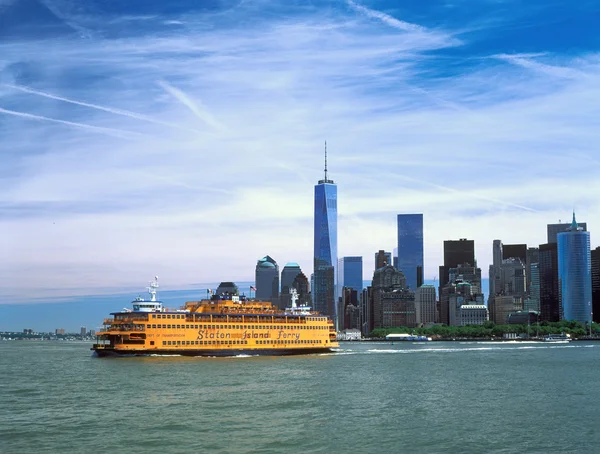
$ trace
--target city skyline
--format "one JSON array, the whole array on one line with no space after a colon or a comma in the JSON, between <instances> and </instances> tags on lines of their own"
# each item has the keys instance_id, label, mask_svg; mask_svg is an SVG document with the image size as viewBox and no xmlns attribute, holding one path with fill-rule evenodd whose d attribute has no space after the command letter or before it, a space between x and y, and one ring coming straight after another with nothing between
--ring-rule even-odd
<instances>
[{"instance_id":1,"label":"city skyline","mask_svg":"<svg viewBox=\"0 0 600 454\"><path fill-rule=\"evenodd\" d=\"M568 219L573 207L587 223L595 249L600 213L597 149L600 141L594 122L598 112L600 68L593 4L582 2L569 6L569 23L560 4L536 1L509 8L504 2L451 5L446 2L329 1L301 6L282 1L222 2L208 7L141 4L133 11L120 3L96 9L91 1L76 8L54 1L51 10L36 1L25 12L15 1L0 1L0 147L4 164L0 173L0 304L56 301L66 297L137 289L156 274L168 288L190 288L202 282L251 280L257 258L269 253L281 263L297 262L308 276L313 268L313 184L321 173L323 140L328 139L331 166L340 196L338 211L338 255L370 258L377 249L393 250L397 243L395 221L398 213L424 213L424 281L432 280L443 261L443 240L473 238L477 261L485 276L492 259L492 240L535 246L545 243L545 225ZM556 26L573 31L556 40ZM363 278L372 277L365 265Z\"/></svg>"}]
</instances>

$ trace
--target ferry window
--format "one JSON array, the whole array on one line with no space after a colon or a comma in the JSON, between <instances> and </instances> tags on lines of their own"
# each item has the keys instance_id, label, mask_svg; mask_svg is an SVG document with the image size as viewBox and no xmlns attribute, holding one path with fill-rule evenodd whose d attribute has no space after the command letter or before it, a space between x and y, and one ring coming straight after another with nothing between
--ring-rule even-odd
<instances>
[{"instance_id":1,"label":"ferry window","mask_svg":"<svg viewBox=\"0 0 600 454\"><path fill-rule=\"evenodd\" d=\"M162 341L163 345L166 345L166 341Z\"/></svg>"},{"instance_id":2,"label":"ferry window","mask_svg":"<svg viewBox=\"0 0 600 454\"><path fill-rule=\"evenodd\" d=\"M181 341L177 341L177 345L181 345Z\"/></svg>"},{"instance_id":3,"label":"ferry window","mask_svg":"<svg viewBox=\"0 0 600 454\"><path fill-rule=\"evenodd\" d=\"M167 328L170 329L171 327L171 325L167 325Z\"/></svg>"},{"instance_id":4,"label":"ferry window","mask_svg":"<svg viewBox=\"0 0 600 454\"><path fill-rule=\"evenodd\" d=\"M150 345L153 346L154 345L154 341L150 341Z\"/></svg>"},{"instance_id":5,"label":"ferry window","mask_svg":"<svg viewBox=\"0 0 600 454\"><path fill-rule=\"evenodd\" d=\"M171 345L171 341L168 341L168 345Z\"/></svg>"}]
</instances>

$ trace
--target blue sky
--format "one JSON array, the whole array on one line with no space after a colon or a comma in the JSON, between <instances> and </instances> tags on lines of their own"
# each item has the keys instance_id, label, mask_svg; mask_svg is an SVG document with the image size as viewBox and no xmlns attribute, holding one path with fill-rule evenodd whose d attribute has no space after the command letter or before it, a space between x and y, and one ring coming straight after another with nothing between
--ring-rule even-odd
<instances>
[{"instance_id":1,"label":"blue sky","mask_svg":"<svg viewBox=\"0 0 600 454\"><path fill-rule=\"evenodd\" d=\"M22 303L129 290L136 292L157 274L164 289L193 288L195 283L253 279L255 261L268 253L282 265L293 260L311 274L313 186L322 175L323 141L328 140L329 176L338 183L339 254L365 256L365 279L369 279L374 251L395 248L396 213L424 212L426 279L436 276L444 239L474 238L479 264L486 275L494 239L536 245L545 242L545 224L569 219L573 208L591 232L592 248L598 245L594 231L600 223L600 127L600 35L596 32L600 11L597 1L413 1L147 1L0 0L0 303Z\"/></svg>"}]
</instances>

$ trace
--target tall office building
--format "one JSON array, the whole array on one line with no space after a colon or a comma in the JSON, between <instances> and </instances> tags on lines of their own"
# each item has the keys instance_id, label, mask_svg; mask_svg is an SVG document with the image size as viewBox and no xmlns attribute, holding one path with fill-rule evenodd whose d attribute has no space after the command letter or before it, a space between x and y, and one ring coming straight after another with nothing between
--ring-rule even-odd
<instances>
[{"instance_id":1,"label":"tall office building","mask_svg":"<svg viewBox=\"0 0 600 454\"><path fill-rule=\"evenodd\" d=\"M591 272L592 294L592 299L593 321L600 324L600 247L596 247L595 249L591 251Z\"/></svg>"},{"instance_id":2,"label":"tall office building","mask_svg":"<svg viewBox=\"0 0 600 454\"><path fill-rule=\"evenodd\" d=\"M539 248L537 247L529 247L527 250L525 262L526 267L529 273L529 270L531 266L531 264L538 263L539 259ZM530 276L529 278L528 285L531 280Z\"/></svg>"},{"instance_id":3,"label":"tall office building","mask_svg":"<svg viewBox=\"0 0 600 454\"><path fill-rule=\"evenodd\" d=\"M462 239L457 240L448 240L444 241L444 266L450 268L456 267L460 264L467 264L475 265L474 240Z\"/></svg>"},{"instance_id":4,"label":"tall office building","mask_svg":"<svg viewBox=\"0 0 600 454\"><path fill-rule=\"evenodd\" d=\"M373 328L384 328L404 326L408 327L412 327L416 326L415 302L415 294L406 288L406 279L403 273L395 268L391 265L387 265L383 267L375 270L372 281L371 302L373 309Z\"/></svg>"},{"instance_id":5,"label":"tall office building","mask_svg":"<svg viewBox=\"0 0 600 454\"><path fill-rule=\"evenodd\" d=\"M423 325L435 323L437 318L436 295L436 291L434 285L423 285L416 289L415 297L416 324L419 325L423 324Z\"/></svg>"},{"instance_id":6,"label":"tall office building","mask_svg":"<svg viewBox=\"0 0 600 454\"><path fill-rule=\"evenodd\" d=\"M528 284L527 291L528 295L524 303L524 311L533 311L540 312L540 282L539 265L537 262L531 264L529 268L530 283Z\"/></svg>"},{"instance_id":7,"label":"tall office building","mask_svg":"<svg viewBox=\"0 0 600 454\"><path fill-rule=\"evenodd\" d=\"M484 304L483 295L481 292L481 269L468 263L463 265L459 265L448 270L448 283L441 287L439 297L440 298L439 321L444 324L453 325L459 324L461 306L475 304L480 305Z\"/></svg>"},{"instance_id":8,"label":"tall office building","mask_svg":"<svg viewBox=\"0 0 600 454\"><path fill-rule=\"evenodd\" d=\"M220 282L215 292L216 295L239 295L239 289L237 285L233 282L227 281L222 281L224 282Z\"/></svg>"},{"instance_id":9,"label":"tall office building","mask_svg":"<svg viewBox=\"0 0 600 454\"><path fill-rule=\"evenodd\" d=\"M383 267L387 265L393 265L393 261L392 254L383 250L379 250L379 251L375 253L375 270L376 270Z\"/></svg>"},{"instance_id":10,"label":"tall office building","mask_svg":"<svg viewBox=\"0 0 600 454\"><path fill-rule=\"evenodd\" d=\"M341 289L345 287L347 288L351 288L357 291L359 296L363 288L363 265L362 256L349 256L338 259L338 274L337 279L338 295L341 295Z\"/></svg>"},{"instance_id":11,"label":"tall office building","mask_svg":"<svg viewBox=\"0 0 600 454\"><path fill-rule=\"evenodd\" d=\"M547 224L547 243L557 243L557 235L568 230L571 226L571 224L567 222L568 223ZM587 225L584 221L583 223L578 223L579 228L583 231L587 231Z\"/></svg>"},{"instance_id":12,"label":"tall office building","mask_svg":"<svg viewBox=\"0 0 600 454\"><path fill-rule=\"evenodd\" d=\"M500 279L494 285L495 294L490 293L488 301L488 306L491 320L498 324L505 324L508 316L507 310L510 311L522 310L527 288L526 285L525 266L520 258L511 257L502 260L501 266L494 266L495 277Z\"/></svg>"},{"instance_id":13,"label":"tall office building","mask_svg":"<svg viewBox=\"0 0 600 454\"><path fill-rule=\"evenodd\" d=\"M359 297L363 290L357 291L356 289L349 287L343 287L343 288L340 294L341 310L341 322L340 330L356 329L360 329L360 310Z\"/></svg>"},{"instance_id":14,"label":"tall office building","mask_svg":"<svg viewBox=\"0 0 600 454\"><path fill-rule=\"evenodd\" d=\"M527 259L527 244L502 244L502 258L505 259L513 258L517 258L521 260L524 265Z\"/></svg>"},{"instance_id":15,"label":"tall office building","mask_svg":"<svg viewBox=\"0 0 600 454\"><path fill-rule=\"evenodd\" d=\"M255 272L255 276L256 290L255 295L256 299L270 301L277 305L278 304L279 290L279 267L274 259L267 255L257 261Z\"/></svg>"},{"instance_id":16,"label":"tall office building","mask_svg":"<svg viewBox=\"0 0 600 454\"><path fill-rule=\"evenodd\" d=\"M560 295L563 319L571 321L578 321L582 323L591 323L592 317L591 259L590 248L590 234L578 226L574 212L571 226L568 230L557 234L558 256L558 274Z\"/></svg>"},{"instance_id":17,"label":"tall office building","mask_svg":"<svg viewBox=\"0 0 600 454\"><path fill-rule=\"evenodd\" d=\"M291 303L290 290L296 277L302 273L300 266L296 263L292 262L288 262L284 267L281 272L281 277L280 281L281 285L280 300L280 307L283 308L289 307Z\"/></svg>"},{"instance_id":18,"label":"tall office building","mask_svg":"<svg viewBox=\"0 0 600 454\"><path fill-rule=\"evenodd\" d=\"M422 272L424 264L423 243L423 214L397 214L397 221L398 257L398 269L402 270L406 277L408 287L414 291L422 284ZM418 279L418 274L420 274L420 279ZM419 268L421 273L418 273Z\"/></svg>"},{"instance_id":19,"label":"tall office building","mask_svg":"<svg viewBox=\"0 0 600 454\"><path fill-rule=\"evenodd\" d=\"M540 320L545 321L556 322L560 320L561 309L560 308L558 278L558 268L557 243L547 243L539 246L539 260L538 264L540 287Z\"/></svg>"},{"instance_id":20,"label":"tall office building","mask_svg":"<svg viewBox=\"0 0 600 454\"><path fill-rule=\"evenodd\" d=\"M309 283L308 279L305 274L301 272L301 273L296 276L291 286L296 289L298 296L298 305L312 305Z\"/></svg>"},{"instance_id":21,"label":"tall office building","mask_svg":"<svg viewBox=\"0 0 600 454\"><path fill-rule=\"evenodd\" d=\"M493 241L493 256L492 263L489 268L489 292L488 307L491 307L493 303L493 299L496 294L500 292L502 287L501 280L500 268L502 263L502 256L503 258L502 249L503 245L501 240L497 239Z\"/></svg>"},{"instance_id":22,"label":"tall office building","mask_svg":"<svg viewBox=\"0 0 600 454\"><path fill-rule=\"evenodd\" d=\"M359 305L360 322L361 330L362 334L366 336L374 329L374 319L373 296L373 288L369 286L364 288L361 295Z\"/></svg>"},{"instance_id":23,"label":"tall office building","mask_svg":"<svg viewBox=\"0 0 600 454\"><path fill-rule=\"evenodd\" d=\"M302 272L300 267L297 263L293 262L288 262L284 267L281 272L281 292L289 293L291 287L295 278Z\"/></svg>"},{"instance_id":24,"label":"tall office building","mask_svg":"<svg viewBox=\"0 0 600 454\"><path fill-rule=\"evenodd\" d=\"M335 313L336 289L337 245L337 187L333 180L329 180L327 174L327 148L325 142L325 158L324 179L318 181L314 189L314 284L312 288L313 300L313 308L323 314L331 316L338 327L338 318Z\"/></svg>"},{"instance_id":25,"label":"tall office building","mask_svg":"<svg viewBox=\"0 0 600 454\"><path fill-rule=\"evenodd\" d=\"M500 273L501 277L501 293L507 295L514 295L524 297L526 292L525 265L519 258L512 258L512 257L503 260Z\"/></svg>"},{"instance_id":26,"label":"tall office building","mask_svg":"<svg viewBox=\"0 0 600 454\"><path fill-rule=\"evenodd\" d=\"M444 241L444 265L439 267L439 294L441 297L441 290L449 281L449 269L468 264L476 267L474 248L474 240L461 239L457 240L448 240Z\"/></svg>"}]
</instances>

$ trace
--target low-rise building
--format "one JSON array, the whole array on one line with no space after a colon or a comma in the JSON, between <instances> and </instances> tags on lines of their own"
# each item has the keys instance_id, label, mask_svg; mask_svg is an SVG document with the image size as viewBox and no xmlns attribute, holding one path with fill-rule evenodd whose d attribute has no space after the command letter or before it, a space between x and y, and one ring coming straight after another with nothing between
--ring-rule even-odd
<instances>
[{"instance_id":1,"label":"low-rise building","mask_svg":"<svg viewBox=\"0 0 600 454\"><path fill-rule=\"evenodd\" d=\"M355 341L360 340L362 339L361 332L359 329L348 329L337 333L337 340L344 341Z\"/></svg>"},{"instance_id":2,"label":"low-rise building","mask_svg":"<svg viewBox=\"0 0 600 454\"><path fill-rule=\"evenodd\" d=\"M482 325L489 320L489 314L488 310L486 306L482 304L469 304L465 305L461 305L459 311L458 326L474 325Z\"/></svg>"}]
</instances>

